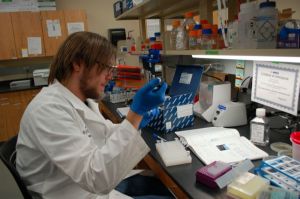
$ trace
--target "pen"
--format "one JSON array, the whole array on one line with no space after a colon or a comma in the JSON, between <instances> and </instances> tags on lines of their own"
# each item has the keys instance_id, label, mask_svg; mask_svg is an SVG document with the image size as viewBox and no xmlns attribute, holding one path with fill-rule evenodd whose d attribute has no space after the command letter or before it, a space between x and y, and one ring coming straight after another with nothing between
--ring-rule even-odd
<instances>
[{"instance_id":1,"label":"pen","mask_svg":"<svg viewBox=\"0 0 300 199\"><path fill-rule=\"evenodd\" d=\"M165 142L167 141L167 140L161 137L154 133L153 132L153 137L157 139L159 139Z\"/></svg>"}]
</instances>

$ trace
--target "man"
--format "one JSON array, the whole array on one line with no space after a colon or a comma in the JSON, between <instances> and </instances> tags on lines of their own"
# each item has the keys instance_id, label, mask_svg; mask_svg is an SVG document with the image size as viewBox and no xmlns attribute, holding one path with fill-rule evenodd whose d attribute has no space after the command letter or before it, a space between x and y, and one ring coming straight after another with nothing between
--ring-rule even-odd
<instances>
[{"instance_id":1,"label":"man","mask_svg":"<svg viewBox=\"0 0 300 199\"><path fill-rule=\"evenodd\" d=\"M49 80L49 87L44 87L28 106L21 121L17 145L17 156L16 163L17 169L35 198L66 199L105 198L143 157L148 153L149 149L142 138L138 129L143 117L146 113L164 101L166 86L165 82L158 90L159 81L156 79L151 81L138 91L134 98L129 112L125 120L120 124L114 124L103 118L98 109L98 104L91 99L98 99L103 91L105 86L112 76L112 72L115 59L115 49L106 39L97 34L88 32L78 32L69 36L60 48L51 65Z\"/></svg>"}]
</instances>

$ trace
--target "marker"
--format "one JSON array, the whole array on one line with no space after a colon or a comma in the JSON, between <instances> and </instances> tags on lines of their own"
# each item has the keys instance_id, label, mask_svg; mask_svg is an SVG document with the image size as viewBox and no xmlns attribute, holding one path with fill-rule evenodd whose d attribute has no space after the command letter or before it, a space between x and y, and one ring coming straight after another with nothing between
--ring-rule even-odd
<instances>
[{"instance_id":1,"label":"marker","mask_svg":"<svg viewBox=\"0 0 300 199\"><path fill-rule=\"evenodd\" d=\"M157 139L159 139L165 142L167 141L167 140L161 137L154 133L153 132L153 137Z\"/></svg>"}]
</instances>

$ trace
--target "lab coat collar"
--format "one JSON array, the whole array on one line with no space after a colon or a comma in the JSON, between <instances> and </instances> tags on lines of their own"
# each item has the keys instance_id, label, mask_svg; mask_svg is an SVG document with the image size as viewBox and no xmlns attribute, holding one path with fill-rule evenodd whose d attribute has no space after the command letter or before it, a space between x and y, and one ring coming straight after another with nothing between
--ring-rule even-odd
<instances>
[{"instance_id":1,"label":"lab coat collar","mask_svg":"<svg viewBox=\"0 0 300 199\"><path fill-rule=\"evenodd\" d=\"M58 90L60 90L64 98L81 114L85 119L97 122L99 122L100 117L99 119L100 114L99 109L97 103L92 100L93 99L88 99L87 102L89 106L89 107L75 95L68 89L64 86L58 81L55 81L53 85L51 86L57 87Z\"/></svg>"}]
</instances>

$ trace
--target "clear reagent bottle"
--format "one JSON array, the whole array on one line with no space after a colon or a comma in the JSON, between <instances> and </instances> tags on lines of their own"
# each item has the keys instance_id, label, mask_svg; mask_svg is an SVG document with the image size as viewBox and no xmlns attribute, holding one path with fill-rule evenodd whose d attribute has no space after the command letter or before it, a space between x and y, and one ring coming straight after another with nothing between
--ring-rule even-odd
<instances>
[{"instance_id":1,"label":"clear reagent bottle","mask_svg":"<svg viewBox=\"0 0 300 199\"><path fill-rule=\"evenodd\" d=\"M268 118L265 117L266 111L264 108L257 108L256 111L256 117L250 121L250 139L254 144L258 145L265 146L269 144L269 125Z\"/></svg>"}]
</instances>

